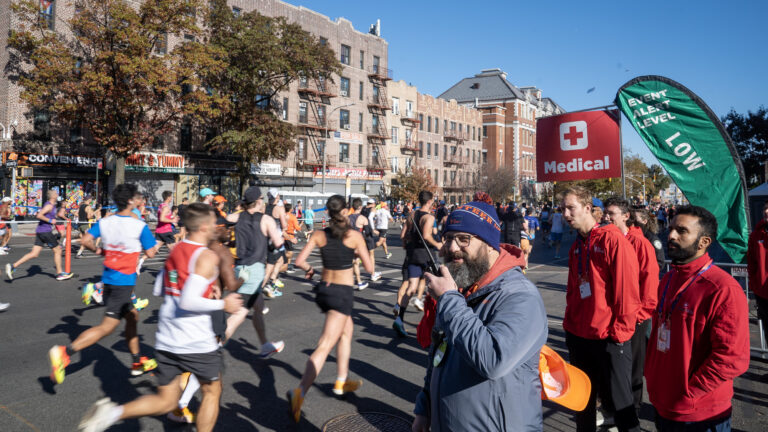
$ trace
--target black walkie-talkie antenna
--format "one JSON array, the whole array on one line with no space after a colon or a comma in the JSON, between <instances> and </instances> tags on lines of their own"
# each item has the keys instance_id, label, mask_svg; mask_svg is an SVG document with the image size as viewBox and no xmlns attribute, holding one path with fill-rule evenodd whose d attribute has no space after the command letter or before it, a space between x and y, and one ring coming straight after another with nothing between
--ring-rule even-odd
<instances>
[{"instance_id":1,"label":"black walkie-talkie antenna","mask_svg":"<svg viewBox=\"0 0 768 432\"><path fill-rule=\"evenodd\" d=\"M414 226L429 256L431 268L426 269L435 276L440 276L439 266L435 260L431 252L430 247L427 243L422 235L421 230L418 226L414 218Z\"/></svg>"}]
</instances>

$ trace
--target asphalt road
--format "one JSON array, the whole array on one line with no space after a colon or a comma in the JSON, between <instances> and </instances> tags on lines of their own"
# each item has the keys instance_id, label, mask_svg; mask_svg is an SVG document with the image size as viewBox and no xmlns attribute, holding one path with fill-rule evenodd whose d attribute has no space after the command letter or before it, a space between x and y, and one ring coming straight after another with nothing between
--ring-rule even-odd
<instances>
[{"instance_id":1,"label":"asphalt road","mask_svg":"<svg viewBox=\"0 0 768 432\"><path fill-rule=\"evenodd\" d=\"M314 304L310 284L302 280L298 273L285 277L284 297L266 302L271 310L266 317L268 337L286 341L286 350L269 360L259 360L259 342L248 320L226 346L222 398L217 430L250 431L316 431L335 416L358 412L382 412L411 420L414 400L422 384L427 357L413 337L398 339L391 328L391 310L400 281L400 267L404 254L400 247L393 247L394 256L386 261L381 250L377 251L377 270L383 271L384 279L357 293L353 317L355 325L350 378L361 378L365 385L357 392L338 399L331 391L335 376L335 359L332 354L305 401L302 420L297 426L289 418L285 392L297 385L306 361L320 334L324 316ZM130 358L120 330L73 357L65 382L54 387L48 377L47 351L53 344L66 344L87 328L100 322L105 311L99 306L83 306L78 293L83 283L99 280L101 269L100 259L92 255L72 262L73 279L61 282L55 280L51 253L46 251L35 261L21 266L13 282L0 281L0 301L11 303L11 308L0 315L0 431L72 431L91 404L104 396L124 403L156 389L152 374L137 378L129 378ZM549 321L549 344L567 358L561 322L565 303L565 283L567 272L564 259L553 261L553 252L537 240L527 275L539 288L547 308ZM734 431L768 431L768 361L753 359L750 370L737 381L734 402ZM136 288L138 296L151 298L149 307L141 312L140 333L143 353L152 353L160 299L151 297L151 284L163 261L162 257L149 260ZM127 421L113 427L110 431L185 431L193 428L180 426L161 417ZM571 414L553 404L544 403L545 431L574 431ZM11 255L0 258L0 265L17 259L31 247L31 237L18 237L13 239ZM412 307L406 315L407 328L413 332L421 314ZM646 402L642 410L643 428L652 431L651 408ZM319 257L313 256L311 262L317 268Z\"/></svg>"}]
</instances>

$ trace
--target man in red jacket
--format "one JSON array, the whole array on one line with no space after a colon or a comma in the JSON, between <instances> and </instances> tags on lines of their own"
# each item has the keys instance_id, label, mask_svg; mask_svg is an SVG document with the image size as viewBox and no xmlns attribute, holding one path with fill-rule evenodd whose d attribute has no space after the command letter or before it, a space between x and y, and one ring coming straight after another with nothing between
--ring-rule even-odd
<instances>
[{"instance_id":1,"label":"man in red jacket","mask_svg":"<svg viewBox=\"0 0 768 432\"><path fill-rule=\"evenodd\" d=\"M755 294L758 313L758 318L763 322L763 331L768 341L768 201L763 206L763 219L756 226L754 230L749 236L747 257L747 261L749 281L749 286Z\"/></svg>"},{"instance_id":2,"label":"man in red jacket","mask_svg":"<svg viewBox=\"0 0 768 432\"><path fill-rule=\"evenodd\" d=\"M634 333L640 306L638 261L632 246L617 227L613 225L599 226L592 213L593 202L590 192L581 187L572 187L563 192L564 219L578 232L579 236L570 249L565 315L563 323L571 363L585 372L592 382L592 391L587 408L576 414L577 432L596 431L596 395L600 395L603 406L607 411L615 413L615 423L620 431L640 431L639 422L634 406L631 382L632 362L631 339Z\"/></svg>"},{"instance_id":3,"label":"man in red jacket","mask_svg":"<svg viewBox=\"0 0 768 432\"><path fill-rule=\"evenodd\" d=\"M656 427L659 432L694 431L729 432L733 392L733 380L748 369L750 352L747 301L740 285L727 273L713 264L707 252L717 234L717 220L708 210L695 206L683 206L678 209L669 226L667 253L672 261L672 269L663 278L659 286L659 304L653 318L653 326L645 364L645 375L650 400L656 411Z\"/></svg>"},{"instance_id":4,"label":"man in red jacket","mask_svg":"<svg viewBox=\"0 0 768 432\"><path fill-rule=\"evenodd\" d=\"M631 341L633 362L632 367L632 387L635 408L639 411L642 400L643 388L643 369L651 323L651 317L656 308L659 278L659 268L654 247L649 240L645 237L641 228L627 225L631 215L629 201L618 197L608 198L604 203L606 216L608 220L620 230L634 249L638 259L639 277L639 290L642 307L638 310L636 329Z\"/></svg>"}]
</instances>

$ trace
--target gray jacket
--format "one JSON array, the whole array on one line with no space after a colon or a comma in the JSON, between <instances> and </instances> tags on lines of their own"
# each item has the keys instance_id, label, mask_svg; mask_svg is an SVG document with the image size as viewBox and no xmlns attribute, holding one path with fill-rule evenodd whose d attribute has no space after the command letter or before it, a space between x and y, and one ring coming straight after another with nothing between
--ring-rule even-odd
<instances>
[{"instance_id":1,"label":"gray jacket","mask_svg":"<svg viewBox=\"0 0 768 432\"><path fill-rule=\"evenodd\" d=\"M522 273L518 266L506 270L492 281L465 299L461 293L454 291L446 292L438 301L436 319L432 334L429 361L424 387L418 396L414 413L430 417L432 432L463 431L542 431L541 385L538 373L539 353L547 338L547 318L542 299L537 289ZM441 339L448 343L442 363L437 367L433 367L433 359Z\"/></svg>"}]
</instances>

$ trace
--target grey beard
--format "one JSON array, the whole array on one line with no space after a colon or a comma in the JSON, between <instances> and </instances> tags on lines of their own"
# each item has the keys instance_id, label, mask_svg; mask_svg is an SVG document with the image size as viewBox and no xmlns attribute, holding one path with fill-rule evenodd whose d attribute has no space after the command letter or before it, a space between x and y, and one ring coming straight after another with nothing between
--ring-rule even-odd
<instances>
[{"instance_id":1,"label":"grey beard","mask_svg":"<svg viewBox=\"0 0 768 432\"><path fill-rule=\"evenodd\" d=\"M451 275L459 288L466 288L476 283L490 270L490 266L487 254L481 253L479 257L475 258L470 258L465 254L463 254L464 263L459 264L449 261L446 265Z\"/></svg>"}]
</instances>

